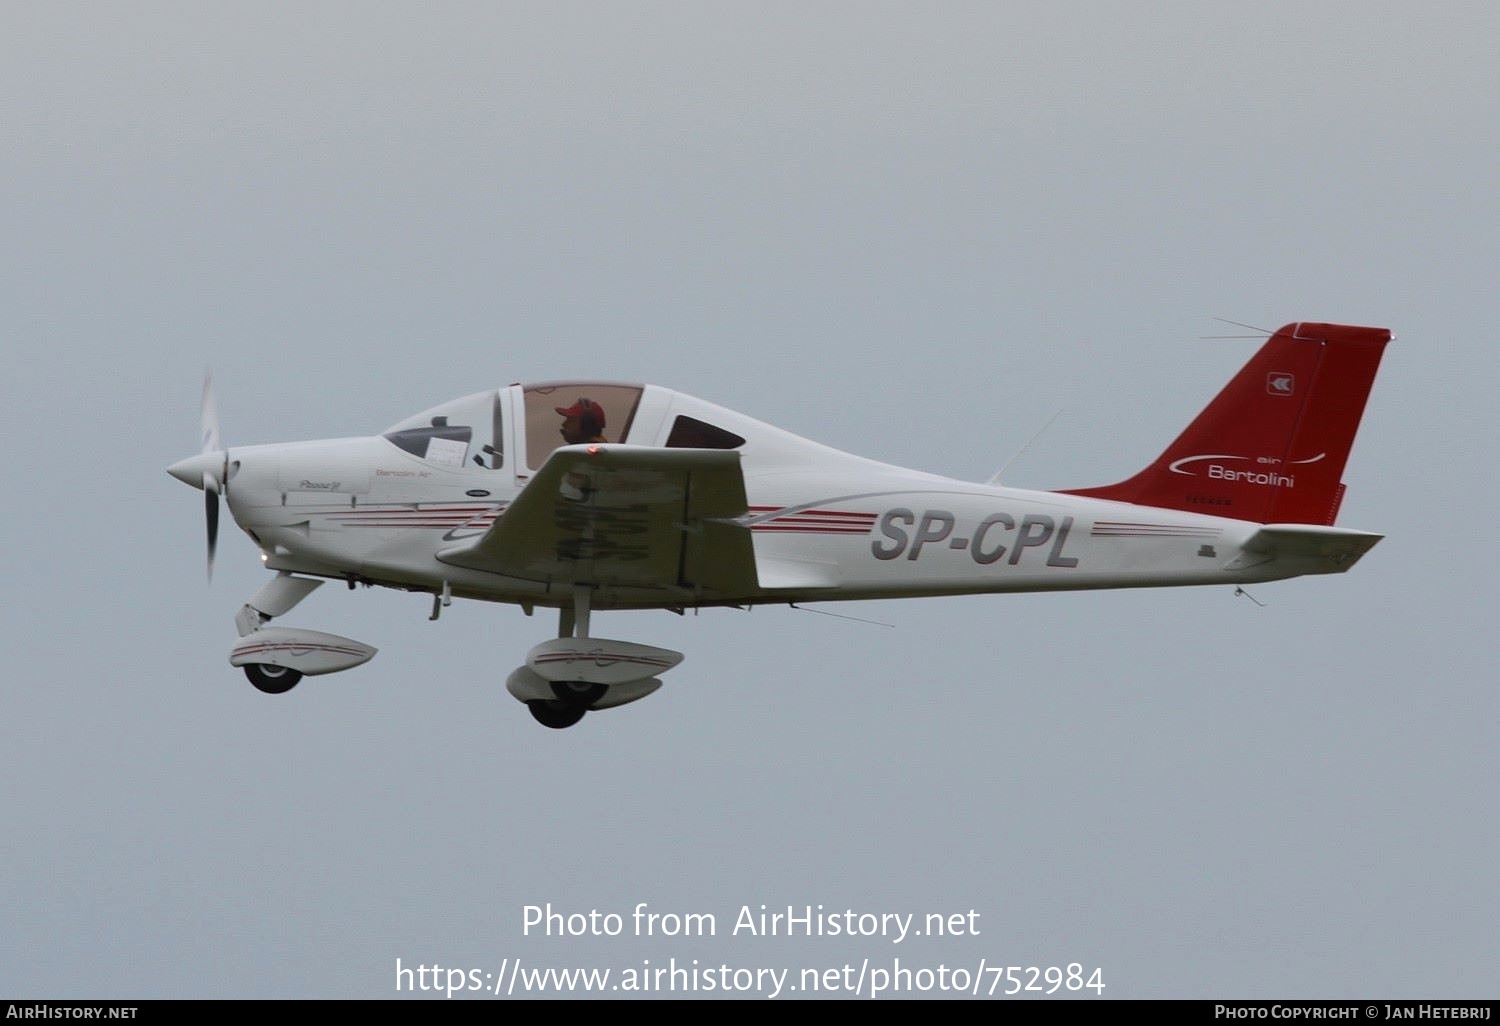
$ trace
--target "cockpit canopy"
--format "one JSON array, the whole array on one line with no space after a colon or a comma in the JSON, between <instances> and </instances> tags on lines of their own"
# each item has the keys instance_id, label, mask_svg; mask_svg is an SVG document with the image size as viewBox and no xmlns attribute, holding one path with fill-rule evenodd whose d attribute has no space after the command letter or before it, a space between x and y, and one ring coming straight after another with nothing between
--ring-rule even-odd
<instances>
[{"instance_id":1,"label":"cockpit canopy","mask_svg":"<svg viewBox=\"0 0 1500 1026\"><path fill-rule=\"evenodd\" d=\"M498 469L522 456L524 465L514 468L522 472L538 470L558 446L594 441L686 448L732 449L746 445L746 437L707 418L722 420L729 412L669 390L628 383L589 381L564 381L513 385L498 391L479 392L435 407L390 427L383 436L406 453L443 467ZM650 414L641 418L642 407L650 407Z\"/></svg>"}]
</instances>

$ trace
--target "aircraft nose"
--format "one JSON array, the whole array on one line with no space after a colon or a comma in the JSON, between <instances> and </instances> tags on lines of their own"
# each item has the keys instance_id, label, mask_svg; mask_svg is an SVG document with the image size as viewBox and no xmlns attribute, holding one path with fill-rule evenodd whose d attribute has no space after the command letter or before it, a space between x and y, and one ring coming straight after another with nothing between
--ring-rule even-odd
<instances>
[{"instance_id":1,"label":"aircraft nose","mask_svg":"<svg viewBox=\"0 0 1500 1026\"><path fill-rule=\"evenodd\" d=\"M216 474L222 465L224 456L221 451L203 453L180 460L166 469L170 475L186 484L199 489L203 487L204 474Z\"/></svg>"}]
</instances>

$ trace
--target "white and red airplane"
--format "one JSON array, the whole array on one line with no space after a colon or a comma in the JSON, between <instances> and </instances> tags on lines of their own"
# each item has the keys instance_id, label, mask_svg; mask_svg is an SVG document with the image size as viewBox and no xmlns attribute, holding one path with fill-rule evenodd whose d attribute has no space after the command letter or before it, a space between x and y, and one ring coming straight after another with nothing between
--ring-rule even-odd
<instances>
[{"instance_id":1,"label":"white and red airplane","mask_svg":"<svg viewBox=\"0 0 1500 1026\"><path fill-rule=\"evenodd\" d=\"M649 696L681 653L591 635L591 613L610 609L670 609L1011 592L1250 583L1348 570L1382 536L1332 527L1345 489L1341 478L1389 330L1304 321L1277 331L1155 462L1120 484L1058 491L1023 490L912 471L839 451L689 395L652 385L584 381L514 384L450 401L368 437L228 448L222 447L210 383L204 382L202 452L170 466L169 474L206 492L210 573L216 544L219 494L275 576L240 608L231 660L264 693L286 692L303 677L346 670L370 660L376 648L325 632L270 626L328 578L432 594L432 620L456 597L559 609L558 637L533 647L506 687L546 727L568 727L590 712Z\"/></svg>"}]
</instances>

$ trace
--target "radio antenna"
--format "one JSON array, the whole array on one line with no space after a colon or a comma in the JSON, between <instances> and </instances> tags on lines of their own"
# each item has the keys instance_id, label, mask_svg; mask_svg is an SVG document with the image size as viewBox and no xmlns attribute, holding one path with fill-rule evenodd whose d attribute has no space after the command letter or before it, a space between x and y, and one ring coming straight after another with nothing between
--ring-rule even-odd
<instances>
[{"instance_id":1,"label":"radio antenna","mask_svg":"<svg viewBox=\"0 0 1500 1026\"><path fill-rule=\"evenodd\" d=\"M1272 336L1272 331L1260 327L1219 317L1213 317L1214 320L1237 327L1245 328L1259 333L1258 335L1245 336L1237 335L1199 336L1200 340L1246 339Z\"/></svg>"},{"instance_id":2,"label":"radio antenna","mask_svg":"<svg viewBox=\"0 0 1500 1026\"><path fill-rule=\"evenodd\" d=\"M1032 435L1007 462L989 478L988 483L993 484L999 484L1002 476L1015 461L1028 450L1033 443L1051 426L1062 412L1064 408L1059 408L1045 424Z\"/></svg>"},{"instance_id":3,"label":"radio antenna","mask_svg":"<svg viewBox=\"0 0 1500 1026\"><path fill-rule=\"evenodd\" d=\"M821 610L799 605L795 603L788 603L789 607L794 610L815 613L822 615L888 628L895 628L894 624Z\"/></svg>"}]
</instances>

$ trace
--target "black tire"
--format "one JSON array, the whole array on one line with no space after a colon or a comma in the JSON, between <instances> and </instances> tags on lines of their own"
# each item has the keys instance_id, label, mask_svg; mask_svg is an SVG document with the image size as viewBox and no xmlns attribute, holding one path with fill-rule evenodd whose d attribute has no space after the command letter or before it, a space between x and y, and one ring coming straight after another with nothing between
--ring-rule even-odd
<instances>
[{"instance_id":1,"label":"black tire","mask_svg":"<svg viewBox=\"0 0 1500 1026\"><path fill-rule=\"evenodd\" d=\"M559 700L565 703L577 705L586 710L605 695L609 685L579 681L565 681L551 683L552 690Z\"/></svg>"},{"instance_id":2,"label":"black tire","mask_svg":"<svg viewBox=\"0 0 1500 1026\"><path fill-rule=\"evenodd\" d=\"M254 687L263 693L272 694L282 694L292 689L303 677L302 673L293 669L269 664L259 664L249 663L243 667L246 676Z\"/></svg>"},{"instance_id":3,"label":"black tire","mask_svg":"<svg viewBox=\"0 0 1500 1026\"><path fill-rule=\"evenodd\" d=\"M535 700L525 703L536 721L544 726L554 729L563 729L574 725L582 719L586 711L584 706L558 700Z\"/></svg>"}]
</instances>

